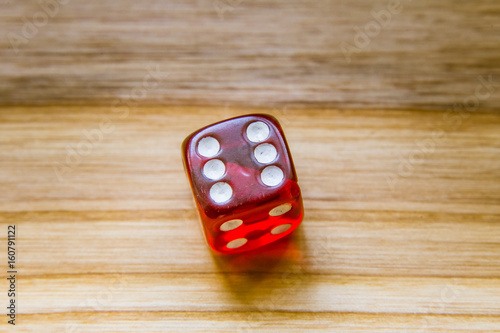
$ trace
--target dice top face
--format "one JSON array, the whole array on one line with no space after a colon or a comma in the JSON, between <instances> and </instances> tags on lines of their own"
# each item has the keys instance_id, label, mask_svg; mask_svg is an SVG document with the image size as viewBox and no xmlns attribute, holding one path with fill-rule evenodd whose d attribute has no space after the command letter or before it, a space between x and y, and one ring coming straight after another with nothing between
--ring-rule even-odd
<instances>
[{"instance_id":1,"label":"dice top face","mask_svg":"<svg viewBox=\"0 0 500 333\"><path fill-rule=\"evenodd\" d=\"M226 120L203 128L187 137L183 144L183 154L185 166L208 242L217 251L229 253L241 252L264 245L280 238L293 231L302 220L302 202L291 155L282 130L277 120L271 116L258 114L243 116Z\"/></svg>"}]
</instances>

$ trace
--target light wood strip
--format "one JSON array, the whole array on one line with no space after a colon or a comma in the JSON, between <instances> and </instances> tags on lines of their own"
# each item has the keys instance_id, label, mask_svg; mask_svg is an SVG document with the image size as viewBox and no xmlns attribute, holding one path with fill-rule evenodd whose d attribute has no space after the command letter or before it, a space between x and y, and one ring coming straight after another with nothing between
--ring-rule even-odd
<instances>
[{"instance_id":1,"label":"light wood strip","mask_svg":"<svg viewBox=\"0 0 500 333\"><path fill-rule=\"evenodd\" d=\"M265 272L261 274L149 274L104 274L62 275L42 277L27 277L20 281L23 292L20 299L21 313L34 313L108 311L247 311L332 312L367 313L397 313L410 314L414 313L486 315L500 316L500 279L490 279L389 277L318 275L292 271L281 273Z\"/></svg>"},{"instance_id":2,"label":"light wood strip","mask_svg":"<svg viewBox=\"0 0 500 333\"><path fill-rule=\"evenodd\" d=\"M167 329L171 332L217 332L221 333L248 332L316 332L320 331L333 332L390 332L397 333L406 331L425 332L500 332L500 327L493 316L465 316L421 314L382 314L330 313L326 312L316 313L264 312L226 312L220 311L208 312L118 312L90 312L23 315L20 322L23 328L23 332L75 333L86 332L90 333L108 331L128 333L129 332L163 332Z\"/></svg>"},{"instance_id":3,"label":"light wood strip","mask_svg":"<svg viewBox=\"0 0 500 333\"><path fill-rule=\"evenodd\" d=\"M278 117L284 127L293 155L307 207L358 210L375 210L379 209L432 212L437 211L472 213L500 213L500 159L500 116L494 114L472 113L459 124L445 120L447 113L392 111L305 110L301 109L283 110L206 108L139 108L117 113L107 108L65 107L47 108L5 108L0 111L0 191L3 197L0 203L1 211L103 210L158 209L192 209L191 195L181 164L180 144L189 133L207 124L229 117L254 112L268 112ZM109 133L97 132L102 122ZM444 133L439 139L434 136L439 130Z\"/></svg>"},{"instance_id":4,"label":"light wood strip","mask_svg":"<svg viewBox=\"0 0 500 333\"><path fill-rule=\"evenodd\" d=\"M381 211L365 212L329 210L309 210L301 227L291 239L270 247L263 253L229 257L211 256L200 229L198 218L194 210L170 210L164 211L80 212L0 213L0 230L4 230L9 223L17 224L18 242L22 249L20 256L23 276L57 274L116 273L156 273L175 272L182 273L263 272L270 267L276 272L298 271L309 274L326 274L398 276L491 277L500 278L500 232L499 215L473 214L418 213L385 212Z\"/></svg>"}]
</instances>

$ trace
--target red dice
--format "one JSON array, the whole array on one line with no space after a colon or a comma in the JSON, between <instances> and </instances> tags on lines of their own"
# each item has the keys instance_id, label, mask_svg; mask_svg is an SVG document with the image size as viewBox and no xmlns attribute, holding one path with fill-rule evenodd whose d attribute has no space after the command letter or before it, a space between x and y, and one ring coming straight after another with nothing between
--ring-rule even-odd
<instances>
[{"instance_id":1,"label":"red dice","mask_svg":"<svg viewBox=\"0 0 500 333\"><path fill-rule=\"evenodd\" d=\"M289 234L299 226L303 216L302 198L290 152L283 132L277 120L269 115L256 114L229 119L203 128L188 136L183 143L183 155L185 167L200 216L204 232L209 244L214 250L225 253L235 253L254 249L277 240Z\"/></svg>"}]
</instances>

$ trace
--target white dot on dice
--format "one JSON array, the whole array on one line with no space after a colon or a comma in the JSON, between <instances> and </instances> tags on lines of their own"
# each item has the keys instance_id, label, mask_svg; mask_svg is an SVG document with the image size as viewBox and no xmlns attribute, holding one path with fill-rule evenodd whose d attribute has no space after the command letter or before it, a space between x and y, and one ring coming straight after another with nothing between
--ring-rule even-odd
<instances>
[{"instance_id":1,"label":"white dot on dice","mask_svg":"<svg viewBox=\"0 0 500 333\"><path fill-rule=\"evenodd\" d=\"M217 180L221 178L224 175L225 171L225 167L224 163L220 160L216 159L211 159L213 160L210 160L204 165L203 170L203 174L208 178L212 180Z\"/></svg>"},{"instance_id":2,"label":"white dot on dice","mask_svg":"<svg viewBox=\"0 0 500 333\"><path fill-rule=\"evenodd\" d=\"M228 221L227 221L223 223L220 227L220 230L223 231L228 231L236 229L238 227L243 224L243 221L240 219L236 219Z\"/></svg>"},{"instance_id":3,"label":"white dot on dice","mask_svg":"<svg viewBox=\"0 0 500 333\"><path fill-rule=\"evenodd\" d=\"M284 214L291 210L292 206L290 203L286 203L272 209L269 213L270 216L279 216Z\"/></svg>"},{"instance_id":4,"label":"white dot on dice","mask_svg":"<svg viewBox=\"0 0 500 333\"><path fill-rule=\"evenodd\" d=\"M256 159L259 163L266 164L271 162L275 160L277 156L277 150L272 144L264 143L257 146L254 151L254 155Z\"/></svg>"},{"instance_id":5,"label":"white dot on dice","mask_svg":"<svg viewBox=\"0 0 500 333\"><path fill-rule=\"evenodd\" d=\"M261 142L267 139L269 135L270 131L269 126L263 122L261 121L257 121L252 123L247 127L246 133L249 140L256 143Z\"/></svg>"},{"instance_id":6,"label":"white dot on dice","mask_svg":"<svg viewBox=\"0 0 500 333\"><path fill-rule=\"evenodd\" d=\"M283 224L276 227L271 230L271 234L275 235L280 234L288 230L291 226L291 224L286 223L288 224Z\"/></svg>"},{"instance_id":7,"label":"white dot on dice","mask_svg":"<svg viewBox=\"0 0 500 333\"><path fill-rule=\"evenodd\" d=\"M213 185L210 189L210 196L213 201L219 204L223 203L228 201L232 196L233 191L230 185L224 182L218 182Z\"/></svg>"},{"instance_id":8,"label":"white dot on dice","mask_svg":"<svg viewBox=\"0 0 500 333\"><path fill-rule=\"evenodd\" d=\"M198 153L203 156L206 157L212 157L216 155L219 151L220 149L220 145L216 138L210 137L206 137L202 139L201 139L198 144Z\"/></svg>"},{"instance_id":9,"label":"white dot on dice","mask_svg":"<svg viewBox=\"0 0 500 333\"><path fill-rule=\"evenodd\" d=\"M239 238L234 240L233 240L227 243L227 248L234 249L234 248L238 248L242 246L247 243L248 240L245 238Z\"/></svg>"},{"instance_id":10,"label":"white dot on dice","mask_svg":"<svg viewBox=\"0 0 500 333\"><path fill-rule=\"evenodd\" d=\"M265 168L264 168L261 174L261 179L264 184L271 187L279 184L283 181L284 177L283 171L278 167L276 166L269 166Z\"/></svg>"}]
</instances>

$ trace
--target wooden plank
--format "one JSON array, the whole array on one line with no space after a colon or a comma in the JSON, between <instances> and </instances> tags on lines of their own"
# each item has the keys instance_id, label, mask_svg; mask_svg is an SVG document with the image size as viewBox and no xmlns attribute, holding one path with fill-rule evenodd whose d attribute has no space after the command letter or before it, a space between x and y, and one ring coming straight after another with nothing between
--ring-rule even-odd
<instances>
[{"instance_id":1,"label":"wooden plank","mask_svg":"<svg viewBox=\"0 0 500 333\"><path fill-rule=\"evenodd\" d=\"M191 273L187 274L171 273L152 274L148 272L141 274L92 274L48 275L37 277L27 277L22 280L23 296L22 312L32 314L41 313L107 311L195 311L199 312L222 311L259 311L367 313L392 313L409 314L416 313L486 315L500 315L498 304L500 292L500 279L430 278L357 276L339 276L331 274L317 274L286 272L280 274L269 271L258 274L234 274L224 275L219 272L211 274Z\"/></svg>"},{"instance_id":2,"label":"wooden plank","mask_svg":"<svg viewBox=\"0 0 500 333\"><path fill-rule=\"evenodd\" d=\"M91 333L104 331L123 332L164 332L167 327L170 332L219 332L223 333L244 332L316 332L320 331L341 332L374 332L377 327L382 327L378 331L398 333L407 330L418 332L466 332L477 331L480 326L482 331L498 332L498 325L494 323L495 318L490 316L463 316L420 314L403 315L383 314L329 313L250 312L163 312L93 312L50 314L26 315L22 317L23 332L87 332Z\"/></svg>"},{"instance_id":3,"label":"wooden plank","mask_svg":"<svg viewBox=\"0 0 500 333\"><path fill-rule=\"evenodd\" d=\"M260 1L226 0L192 1L122 1L54 0L55 6L44 21L45 10L38 2L10 1L0 4L1 57L0 104L51 105L55 104L104 105L116 104L167 105L229 105L269 107L281 106L417 109L444 109L470 102L467 98L475 96L480 77L493 80L492 92L482 90L480 104L469 106L478 110L498 110L500 78L500 3L495 0L461 1L401 0L399 8L390 12L392 2L387 0ZM380 13L387 13L380 25Z\"/></svg>"},{"instance_id":4,"label":"wooden plank","mask_svg":"<svg viewBox=\"0 0 500 333\"><path fill-rule=\"evenodd\" d=\"M500 170L498 157L500 133L498 115L486 113L470 113L460 124L446 121L447 112L433 113L413 111L369 111L282 109L277 110L222 108L141 108L113 110L108 108L70 107L21 108L3 108L0 114L0 149L2 155L0 177L5 180L0 186L4 198L0 203L1 211L173 209L192 209L191 194L181 165L180 144L187 134L202 126L225 118L252 112L267 112L278 117L284 126L304 193L306 207L317 209L377 210L382 206L387 210L480 213L499 213L500 192L499 188ZM110 128L105 134L100 128L103 123Z\"/></svg>"},{"instance_id":5,"label":"wooden plank","mask_svg":"<svg viewBox=\"0 0 500 333\"><path fill-rule=\"evenodd\" d=\"M460 119L445 112L371 110L156 107L123 108L61 106L53 107L0 107L0 231L12 223L17 225L18 273L18 330L25 332L181 332L294 332L311 331L356 332L468 332L473 331L500 332L500 115L496 113L467 113ZM180 158L180 142L194 129L221 119L251 112L271 113L281 121L290 144L302 188L306 213L304 222L294 235L257 252L235 256L214 256L205 245ZM12 331L3 319L0 330ZM7 232L1 232L0 244L5 244ZM2 292L1 304L7 304L6 292Z\"/></svg>"},{"instance_id":6,"label":"wooden plank","mask_svg":"<svg viewBox=\"0 0 500 333\"><path fill-rule=\"evenodd\" d=\"M225 272L261 272L266 267L272 267L275 273L291 272L298 274L335 274L391 276L462 277L500 277L499 216L482 214L456 214L373 211L365 212L309 209L304 223L291 240L269 248L265 255L251 256L242 255L226 260L217 256L212 259L203 241L196 212L192 210L142 211L118 211L0 213L1 229L6 229L7 224L15 222L23 249L22 256L23 277L48 274L125 273L164 273L165 269L183 274Z\"/></svg>"}]
</instances>

